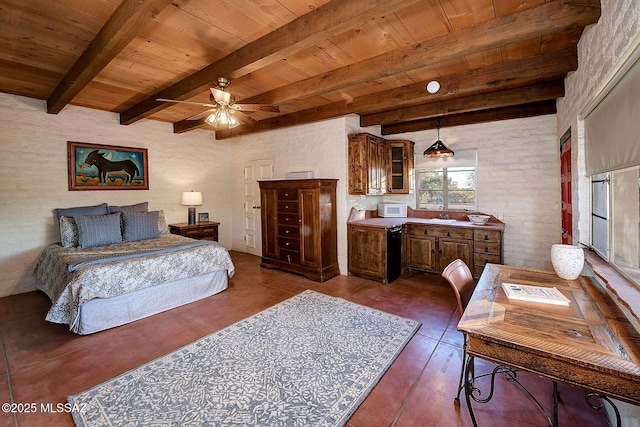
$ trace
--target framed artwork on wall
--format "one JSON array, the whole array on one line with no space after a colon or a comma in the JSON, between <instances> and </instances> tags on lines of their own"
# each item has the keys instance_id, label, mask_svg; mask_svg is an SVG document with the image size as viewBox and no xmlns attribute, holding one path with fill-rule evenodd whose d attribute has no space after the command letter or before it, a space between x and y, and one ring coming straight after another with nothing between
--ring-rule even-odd
<instances>
[{"instance_id":1,"label":"framed artwork on wall","mask_svg":"<svg viewBox=\"0 0 640 427\"><path fill-rule=\"evenodd\" d=\"M68 141L68 166L69 190L149 190L148 164L148 156L147 149L85 143Z\"/></svg>"}]
</instances>

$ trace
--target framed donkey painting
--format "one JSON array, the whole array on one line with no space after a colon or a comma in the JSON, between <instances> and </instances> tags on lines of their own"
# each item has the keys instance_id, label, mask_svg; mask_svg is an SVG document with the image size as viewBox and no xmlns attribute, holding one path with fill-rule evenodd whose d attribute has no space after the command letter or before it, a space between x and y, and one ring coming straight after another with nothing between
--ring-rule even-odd
<instances>
[{"instance_id":1,"label":"framed donkey painting","mask_svg":"<svg viewBox=\"0 0 640 427\"><path fill-rule=\"evenodd\" d=\"M68 166L69 190L149 190L148 161L147 149L93 144L78 142L68 141Z\"/></svg>"}]
</instances>

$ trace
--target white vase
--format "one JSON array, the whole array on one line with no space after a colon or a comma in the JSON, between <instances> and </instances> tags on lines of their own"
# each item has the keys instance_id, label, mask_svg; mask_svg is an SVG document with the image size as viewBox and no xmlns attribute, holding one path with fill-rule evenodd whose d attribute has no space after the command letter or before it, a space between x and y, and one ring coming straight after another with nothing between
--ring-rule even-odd
<instances>
[{"instance_id":1,"label":"white vase","mask_svg":"<svg viewBox=\"0 0 640 427\"><path fill-rule=\"evenodd\" d=\"M553 244L551 250L551 259L553 267L557 275L562 279L573 280L579 276L584 266L584 250L576 246L564 244Z\"/></svg>"}]
</instances>

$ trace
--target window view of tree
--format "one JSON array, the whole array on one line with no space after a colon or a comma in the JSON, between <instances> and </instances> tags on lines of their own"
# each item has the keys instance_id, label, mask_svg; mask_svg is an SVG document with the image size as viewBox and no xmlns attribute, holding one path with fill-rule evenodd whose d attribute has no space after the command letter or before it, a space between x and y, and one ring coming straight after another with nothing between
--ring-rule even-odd
<instances>
[{"instance_id":1,"label":"window view of tree","mask_svg":"<svg viewBox=\"0 0 640 427\"><path fill-rule=\"evenodd\" d=\"M417 171L418 182L417 187L417 205L418 209L429 209L436 210L440 209L453 210L476 210L476 180L474 167L448 167L450 168L422 169Z\"/></svg>"}]
</instances>

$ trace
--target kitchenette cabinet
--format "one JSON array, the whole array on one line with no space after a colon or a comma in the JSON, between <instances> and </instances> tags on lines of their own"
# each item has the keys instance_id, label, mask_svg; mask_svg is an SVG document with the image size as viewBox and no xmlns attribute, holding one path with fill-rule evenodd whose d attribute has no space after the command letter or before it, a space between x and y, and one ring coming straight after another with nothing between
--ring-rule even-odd
<instances>
[{"instance_id":1,"label":"kitchenette cabinet","mask_svg":"<svg viewBox=\"0 0 640 427\"><path fill-rule=\"evenodd\" d=\"M407 271L421 271L440 274L448 264L456 259L461 259L468 265L474 277L479 278L486 263L503 264L503 240L504 224L492 217L493 222L486 225L476 225L467 220L466 213L450 214L456 218L440 224L437 218L427 217L387 218L377 217L377 211L358 211L353 209L348 222L348 262L349 274L374 280L388 284L388 267L390 256L387 244L388 238L386 231L401 225L403 229L401 256L403 269ZM411 214L415 215L421 211L411 210Z\"/></svg>"},{"instance_id":2,"label":"kitchenette cabinet","mask_svg":"<svg viewBox=\"0 0 640 427\"><path fill-rule=\"evenodd\" d=\"M348 134L348 193L354 195L409 194L412 190L412 180L414 165L414 142L406 140L388 140L368 133Z\"/></svg>"},{"instance_id":3,"label":"kitchenette cabinet","mask_svg":"<svg viewBox=\"0 0 640 427\"><path fill-rule=\"evenodd\" d=\"M305 179L301 180L279 180L259 182L261 192L262 248L261 267L278 268L303 275L310 279L322 282L339 274L337 259L336 185L337 179Z\"/></svg>"}]
</instances>

